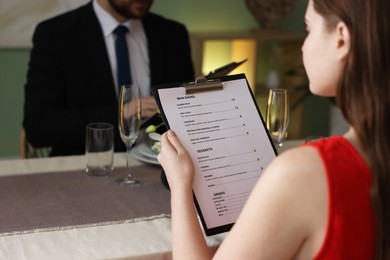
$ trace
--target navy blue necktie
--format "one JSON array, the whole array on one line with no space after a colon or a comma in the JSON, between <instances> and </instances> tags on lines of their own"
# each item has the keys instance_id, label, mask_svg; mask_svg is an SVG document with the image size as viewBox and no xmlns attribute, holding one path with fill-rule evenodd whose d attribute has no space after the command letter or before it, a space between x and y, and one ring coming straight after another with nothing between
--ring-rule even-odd
<instances>
[{"instance_id":1,"label":"navy blue necktie","mask_svg":"<svg viewBox=\"0 0 390 260\"><path fill-rule=\"evenodd\" d=\"M132 81L130 71L129 56L126 38L125 39L125 34L129 31L127 27L123 25L120 25L113 31L116 36L115 43L115 49L117 61L117 68L118 88L120 89L122 85L127 84L132 84Z\"/></svg>"}]
</instances>

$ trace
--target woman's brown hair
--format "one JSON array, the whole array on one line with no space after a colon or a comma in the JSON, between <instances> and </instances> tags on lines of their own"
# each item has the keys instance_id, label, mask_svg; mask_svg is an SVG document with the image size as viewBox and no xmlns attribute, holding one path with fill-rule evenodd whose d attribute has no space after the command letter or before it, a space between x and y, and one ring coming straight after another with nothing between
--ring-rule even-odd
<instances>
[{"instance_id":1,"label":"woman's brown hair","mask_svg":"<svg viewBox=\"0 0 390 260\"><path fill-rule=\"evenodd\" d=\"M373 176L372 193L372 202L376 219L376 259L390 259L390 118L387 113L390 113L390 16L388 12L390 8L390 1L385 0L313 0L315 9L325 20L330 29L335 29L336 24L340 21L344 22L348 28L351 39L350 51L347 58L343 74L338 87L336 99L338 105L341 109L345 118L355 130L369 161L368 162Z\"/></svg>"}]
</instances>

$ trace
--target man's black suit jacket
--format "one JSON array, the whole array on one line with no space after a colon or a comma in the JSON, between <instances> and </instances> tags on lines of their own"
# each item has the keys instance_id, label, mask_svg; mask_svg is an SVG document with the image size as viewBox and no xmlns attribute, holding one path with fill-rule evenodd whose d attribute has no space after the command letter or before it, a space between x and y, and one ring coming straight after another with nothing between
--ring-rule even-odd
<instances>
[{"instance_id":1,"label":"man's black suit jacket","mask_svg":"<svg viewBox=\"0 0 390 260\"><path fill-rule=\"evenodd\" d=\"M52 146L52 155L59 155L82 154L85 150L85 137L86 125L91 122L111 122L115 127L115 151L124 151L124 146L120 138L117 123L117 102L113 77L102 31L91 2L86 5L64 14L40 23L34 32L33 41L25 90L24 118L23 123L29 142L36 147ZM193 80L194 74L187 29L181 24L150 13L143 20L144 29L147 38L152 86L169 83Z\"/></svg>"}]
</instances>

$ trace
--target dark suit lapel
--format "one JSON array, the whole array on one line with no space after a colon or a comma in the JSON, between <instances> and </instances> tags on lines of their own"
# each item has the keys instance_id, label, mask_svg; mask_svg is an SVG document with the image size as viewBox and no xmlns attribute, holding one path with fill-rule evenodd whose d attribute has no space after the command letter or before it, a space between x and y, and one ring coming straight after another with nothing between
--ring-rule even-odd
<instances>
[{"instance_id":1,"label":"dark suit lapel","mask_svg":"<svg viewBox=\"0 0 390 260\"><path fill-rule=\"evenodd\" d=\"M93 8L91 1L84 10L84 13L82 21L80 25L81 30L86 32L80 36L84 39L79 40L82 44L82 47L87 55L86 55L91 61L90 63L92 67L93 74L94 74L100 78L103 81L98 84L105 87L101 88L107 95L115 98L114 83L112 72L109 60L104 38L100 24L95 14Z\"/></svg>"},{"instance_id":2,"label":"dark suit lapel","mask_svg":"<svg viewBox=\"0 0 390 260\"><path fill-rule=\"evenodd\" d=\"M162 53L159 49L159 45L161 42L160 36L159 38L160 30L157 28L155 28L155 22L154 24L152 15L148 14L143 20L143 24L148 43L148 48L150 68L151 84L151 85L155 85L160 79L158 66L158 62L162 60L163 58Z\"/></svg>"}]
</instances>

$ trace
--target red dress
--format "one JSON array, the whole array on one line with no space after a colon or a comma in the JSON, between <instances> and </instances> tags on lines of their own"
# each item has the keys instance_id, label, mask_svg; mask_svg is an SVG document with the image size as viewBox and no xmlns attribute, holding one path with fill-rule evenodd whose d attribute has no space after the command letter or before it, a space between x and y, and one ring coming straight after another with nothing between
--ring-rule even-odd
<instances>
[{"instance_id":1,"label":"red dress","mask_svg":"<svg viewBox=\"0 0 390 260\"><path fill-rule=\"evenodd\" d=\"M365 162L355 149L347 140L340 136L336 136L324 139L319 139L318 141L304 144L315 147L319 153L326 169L328 184L329 205L326 236L323 244L315 259L374 259L375 237L375 224L374 215L370 198L370 190L372 182L372 177L370 170Z\"/></svg>"}]
</instances>

